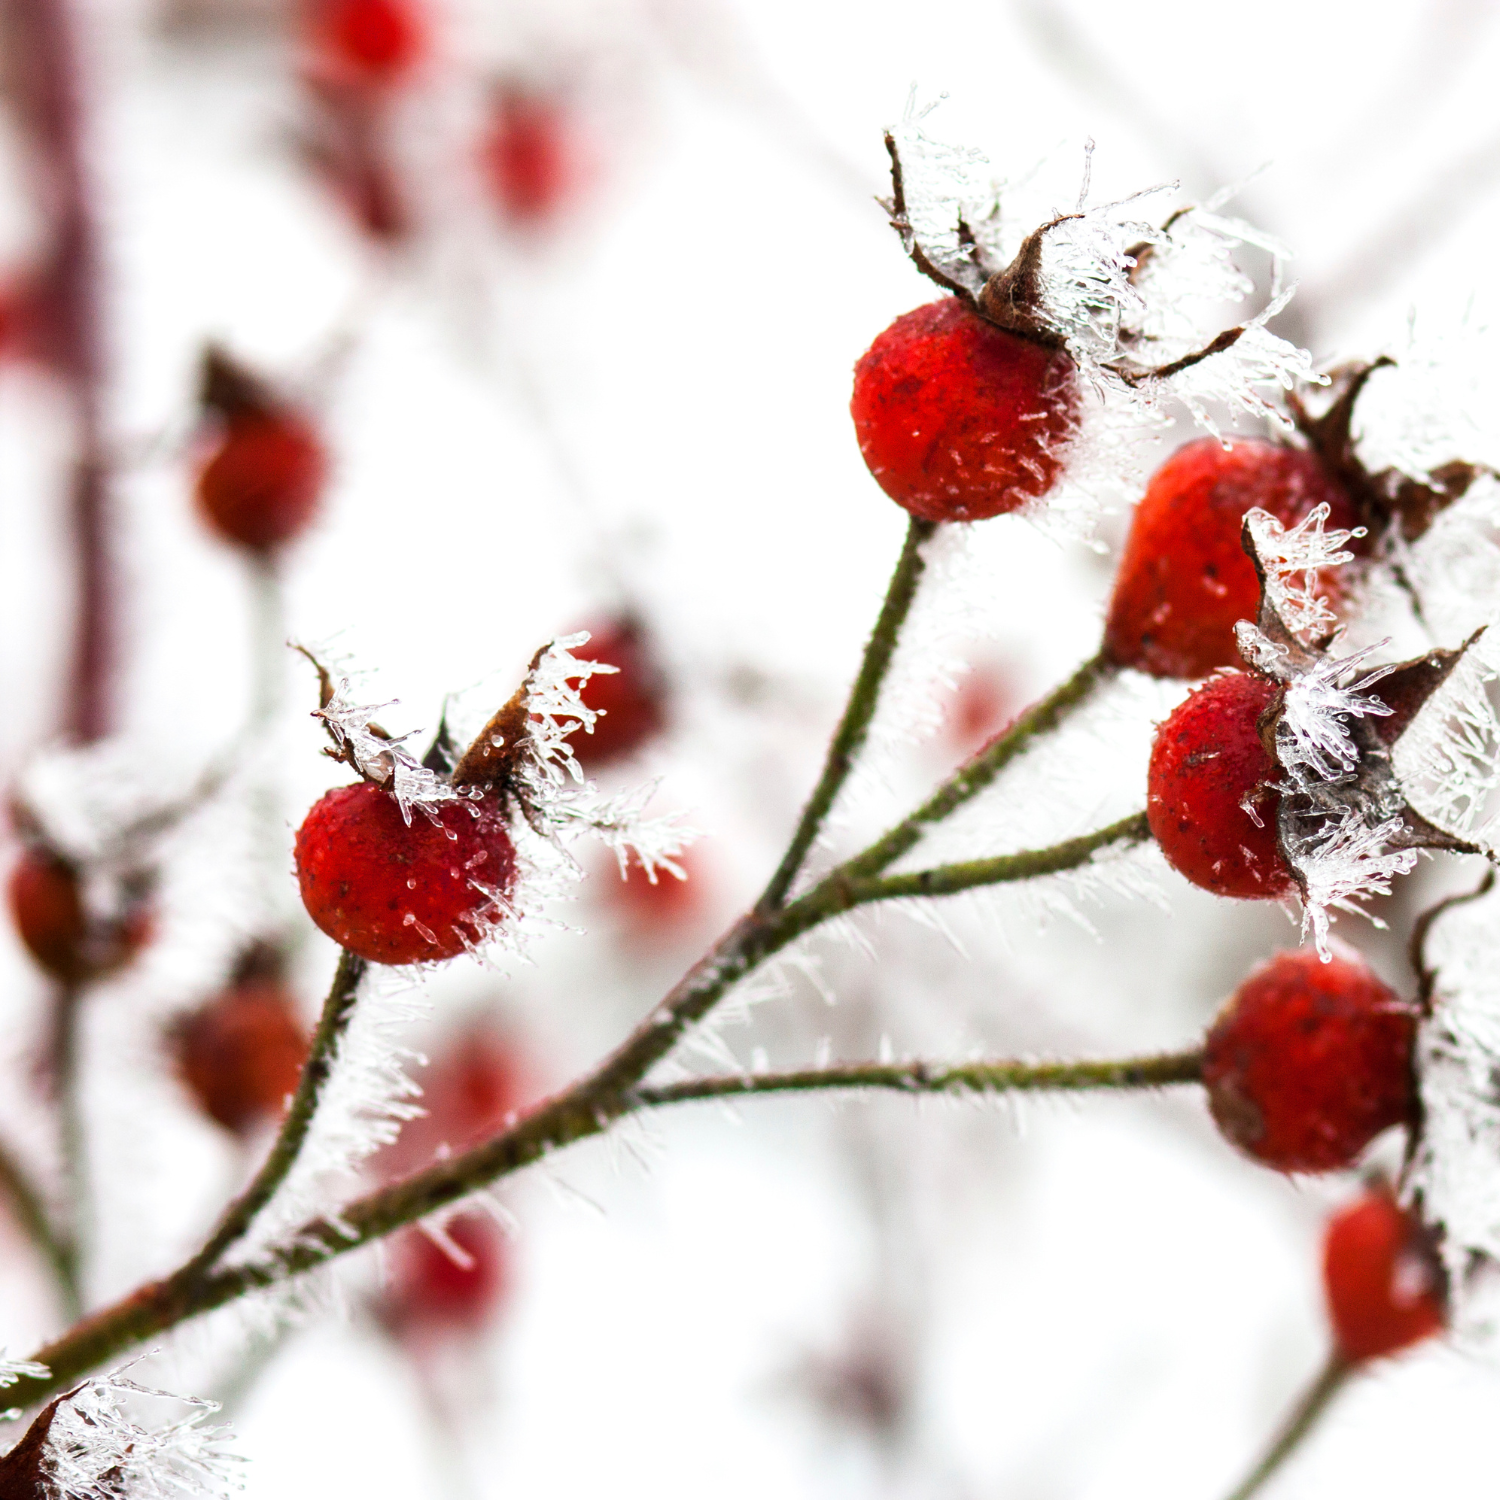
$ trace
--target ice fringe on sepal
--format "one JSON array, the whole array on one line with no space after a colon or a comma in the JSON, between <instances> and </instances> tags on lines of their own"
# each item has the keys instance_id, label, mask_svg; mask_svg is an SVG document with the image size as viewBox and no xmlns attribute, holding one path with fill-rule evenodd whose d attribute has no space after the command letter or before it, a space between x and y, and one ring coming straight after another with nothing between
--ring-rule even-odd
<instances>
[{"instance_id":1,"label":"ice fringe on sepal","mask_svg":"<svg viewBox=\"0 0 1500 1500\"><path fill-rule=\"evenodd\" d=\"M1453 650L1436 650L1409 661L1367 668L1367 659L1388 641L1341 657L1332 654L1341 636L1320 634L1333 617L1316 589L1321 569L1350 559L1340 548L1350 533L1324 533L1325 506L1290 531L1262 509L1250 510L1243 523L1243 542L1262 583L1258 622L1239 622L1237 636L1241 655L1251 669L1279 684L1280 691L1260 729L1270 737L1281 779L1272 786L1279 795L1278 842L1303 899L1305 936L1310 927L1321 957L1330 959L1328 936L1331 911L1359 912L1361 899L1390 893L1392 879L1411 870L1422 848L1474 853L1487 852L1469 836L1472 818L1457 826L1441 826L1414 806L1397 770L1397 751L1413 724L1420 724L1421 763L1463 774L1478 770L1483 741L1472 704L1443 692L1478 637ZM1446 806L1471 805L1494 772L1487 765L1476 782L1450 793Z\"/></svg>"},{"instance_id":2,"label":"ice fringe on sepal","mask_svg":"<svg viewBox=\"0 0 1500 1500\"><path fill-rule=\"evenodd\" d=\"M218 1500L242 1488L239 1471L242 1460L229 1450L230 1431L224 1424L205 1425L207 1418L220 1409L216 1402L177 1396L140 1385L119 1371L84 1383L48 1404L0 1463L0 1492L17 1500L201 1500ZM127 1409L140 1398L176 1402L193 1408L186 1417L160 1426L144 1426L134 1420Z\"/></svg>"},{"instance_id":3,"label":"ice fringe on sepal","mask_svg":"<svg viewBox=\"0 0 1500 1500\"><path fill-rule=\"evenodd\" d=\"M909 251L916 246L948 282L977 297L988 277L1004 270L1039 223L1048 226L1041 240L1037 314L1068 348L1086 382L1106 397L1114 419L1156 424L1163 395L1177 396L1195 420L1217 437L1216 406L1288 427L1287 416L1271 396L1300 384L1323 384L1306 352L1271 332L1267 325L1289 302L1295 288L1279 289L1264 308L1230 332L1212 321L1222 305L1243 302L1254 285L1235 262L1234 251L1244 243L1270 252L1278 268L1289 252L1267 235L1219 212L1233 188L1201 205L1186 205L1154 222L1144 212L1144 200L1167 194L1176 184L1152 187L1105 204L1088 204L1090 144L1081 189L1070 209L1044 199L1032 180L1011 187L988 178L983 154L935 140L922 128L934 105L919 108L912 96L900 124L890 132L901 162L906 213L898 226ZM1197 361L1191 358L1216 342L1215 352ZM1010 197L1024 200L1022 210L1010 209Z\"/></svg>"}]
</instances>

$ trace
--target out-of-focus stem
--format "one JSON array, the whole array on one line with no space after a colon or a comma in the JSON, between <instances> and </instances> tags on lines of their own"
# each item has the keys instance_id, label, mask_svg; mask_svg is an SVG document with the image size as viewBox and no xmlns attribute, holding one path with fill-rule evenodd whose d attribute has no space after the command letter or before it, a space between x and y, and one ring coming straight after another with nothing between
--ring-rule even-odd
<instances>
[{"instance_id":1,"label":"out-of-focus stem","mask_svg":"<svg viewBox=\"0 0 1500 1500\"><path fill-rule=\"evenodd\" d=\"M49 355L70 386L74 400L76 456L71 482L70 515L76 559L76 624L64 725L70 737L82 743L97 740L112 730L115 707L112 690L118 647L116 582L113 556L108 455L103 412L105 369L99 245L85 146L83 83L75 21L69 0L8 0L5 19L27 135L37 152L43 176L42 196L49 218L47 301Z\"/></svg>"},{"instance_id":2,"label":"out-of-focus stem","mask_svg":"<svg viewBox=\"0 0 1500 1500\"><path fill-rule=\"evenodd\" d=\"M8 1148L0 1144L0 1193L7 1201L17 1223L46 1259L53 1273L68 1317L76 1318L82 1310L73 1248L67 1237L54 1226L37 1187Z\"/></svg>"},{"instance_id":3,"label":"out-of-focus stem","mask_svg":"<svg viewBox=\"0 0 1500 1500\"><path fill-rule=\"evenodd\" d=\"M1260 1490L1315 1426L1331 1402L1356 1368L1335 1352L1312 1384L1304 1393L1267 1451L1249 1474L1225 1500L1248 1500Z\"/></svg>"},{"instance_id":4,"label":"out-of-focus stem","mask_svg":"<svg viewBox=\"0 0 1500 1500\"><path fill-rule=\"evenodd\" d=\"M90 1202L85 1135L79 1073L79 1036L86 988L75 983L59 983L52 998L52 1066L54 1074L58 1137L64 1195L68 1206L71 1279L76 1283L79 1258L88 1239L90 1223Z\"/></svg>"}]
</instances>

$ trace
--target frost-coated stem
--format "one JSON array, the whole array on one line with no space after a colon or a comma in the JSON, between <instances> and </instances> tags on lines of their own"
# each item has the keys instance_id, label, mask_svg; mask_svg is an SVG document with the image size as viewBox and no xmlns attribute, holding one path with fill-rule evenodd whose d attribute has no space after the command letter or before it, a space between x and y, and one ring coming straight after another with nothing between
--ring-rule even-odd
<instances>
[{"instance_id":1,"label":"frost-coated stem","mask_svg":"<svg viewBox=\"0 0 1500 1500\"><path fill-rule=\"evenodd\" d=\"M213 1233L180 1274L190 1279L210 1269L245 1233L288 1175L303 1145L312 1122L322 1090L331 1071L338 1045L352 1016L359 984L367 968L365 960L343 950L288 1112L269 1155L246 1189L228 1206Z\"/></svg>"},{"instance_id":2,"label":"frost-coated stem","mask_svg":"<svg viewBox=\"0 0 1500 1500\"><path fill-rule=\"evenodd\" d=\"M910 520L903 548L878 617L868 642L842 718L830 743L820 779L809 798L787 850L761 898L761 907L770 910L782 905L865 742L902 627L914 601L926 565L921 550L937 529L935 523L914 517Z\"/></svg>"},{"instance_id":3,"label":"frost-coated stem","mask_svg":"<svg viewBox=\"0 0 1500 1500\"><path fill-rule=\"evenodd\" d=\"M920 841L924 834L994 782L999 773L1039 738L1055 729L1071 712L1089 699L1096 688L1114 675L1118 668L1101 653L1082 664L1067 680L1023 712L1009 727L980 749L919 808L841 869L848 876L861 877L880 873Z\"/></svg>"},{"instance_id":4,"label":"frost-coated stem","mask_svg":"<svg viewBox=\"0 0 1500 1500\"><path fill-rule=\"evenodd\" d=\"M17 1224L46 1259L52 1270L68 1316L77 1317L81 1309L72 1244L53 1224L40 1192L8 1147L0 1144L0 1193L7 1201Z\"/></svg>"},{"instance_id":5,"label":"frost-coated stem","mask_svg":"<svg viewBox=\"0 0 1500 1500\"><path fill-rule=\"evenodd\" d=\"M312 1269L443 1209L565 1147L602 1133L642 1107L641 1081L691 1026L704 1017L731 986L797 937L864 900L885 899L880 880L854 886L836 871L810 893L778 912L753 911L740 919L619 1047L590 1074L537 1105L493 1139L339 1209L336 1223L315 1219L289 1234L279 1255L214 1272L214 1263L289 1169L312 1112L314 1067L310 1061L281 1137L251 1188L226 1214L224 1225L193 1260L163 1281L151 1283L82 1322L33 1356L53 1372L48 1379L22 1378L6 1399L27 1406L54 1394L99 1364L187 1320ZM1196 1058L1183 1053L1166 1060L1081 1065L1101 1071L1092 1087L1143 1087L1189 1080ZM1085 863L1103 842L1095 835L1068 842L1066 859L1049 849L1002 857L1011 863L1007 872L991 871L985 883L1019 880ZM343 990L337 978L318 1031L322 1039L343 1006L351 1005L356 973ZM1124 1071L1107 1083L1104 1071L1160 1065L1163 1076L1135 1081ZM1134 819L1126 819L1122 836L1134 836Z\"/></svg>"},{"instance_id":6,"label":"frost-coated stem","mask_svg":"<svg viewBox=\"0 0 1500 1500\"><path fill-rule=\"evenodd\" d=\"M64 1200L67 1204L70 1275L73 1295L77 1294L78 1261L88 1236L90 1211L85 1134L79 1072L79 1035L85 988L73 983L60 983L52 996L51 1060L56 1106L56 1122Z\"/></svg>"},{"instance_id":7,"label":"frost-coated stem","mask_svg":"<svg viewBox=\"0 0 1500 1500\"><path fill-rule=\"evenodd\" d=\"M753 1095L882 1089L905 1093L989 1094L1028 1091L1070 1091L1142 1089L1201 1082L1202 1050L1194 1050L1115 1061L1029 1062L1018 1060L979 1061L946 1067L919 1060L905 1063L852 1063L812 1069L719 1076L639 1088L635 1096L641 1106L647 1108L699 1100L745 1097Z\"/></svg>"},{"instance_id":8,"label":"frost-coated stem","mask_svg":"<svg viewBox=\"0 0 1500 1500\"><path fill-rule=\"evenodd\" d=\"M1273 1443L1251 1472L1225 1500L1250 1500L1273 1475L1313 1428L1356 1367L1334 1353L1311 1386L1306 1390Z\"/></svg>"},{"instance_id":9,"label":"frost-coated stem","mask_svg":"<svg viewBox=\"0 0 1500 1500\"><path fill-rule=\"evenodd\" d=\"M1097 851L1116 845L1148 840L1151 836L1146 813L1141 811L1095 831L1046 848L990 857L887 876L849 880L844 887L851 897L850 906L890 899L949 895L974 888L1029 879L1073 868L1088 862Z\"/></svg>"}]
</instances>

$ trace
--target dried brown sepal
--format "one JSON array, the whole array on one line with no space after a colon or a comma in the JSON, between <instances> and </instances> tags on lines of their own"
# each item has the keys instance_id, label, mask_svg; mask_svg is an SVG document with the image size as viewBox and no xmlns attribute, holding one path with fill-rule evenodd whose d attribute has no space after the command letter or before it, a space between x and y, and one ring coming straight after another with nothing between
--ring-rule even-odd
<instances>
[{"instance_id":1,"label":"dried brown sepal","mask_svg":"<svg viewBox=\"0 0 1500 1500\"><path fill-rule=\"evenodd\" d=\"M1076 213L1057 216L1028 235L1009 266L986 280L976 300L976 308L987 320L1006 330L1050 347L1064 347L1064 338L1042 320L1043 291L1041 277L1041 259L1043 243L1047 234L1061 224L1082 216Z\"/></svg>"},{"instance_id":2,"label":"dried brown sepal","mask_svg":"<svg viewBox=\"0 0 1500 1500\"><path fill-rule=\"evenodd\" d=\"M285 404L268 382L233 357L219 343L211 342L205 347L200 370L199 399L203 408L231 421L237 418L268 415L282 408Z\"/></svg>"},{"instance_id":3,"label":"dried brown sepal","mask_svg":"<svg viewBox=\"0 0 1500 1500\"><path fill-rule=\"evenodd\" d=\"M78 1387L52 1400L36 1417L16 1444L0 1458L0 1500L54 1500L55 1491L49 1477L46 1459L46 1447L52 1423L60 1406L77 1394Z\"/></svg>"},{"instance_id":4,"label":"dried brown sepal","mask_svg":"<svg viewBox=\"0 0 1500 1500\"><path fill-rule=\"evenodd\" d=\"M920 272L933 282L971 305L975 305L975 294L970 288L941 270L926 253L917 238L909 219L904 187L904 175L898 146L892 133L887 130L883 138L891 163L892 197L888 200L878 200L886 210L892 226L897 232L906 253Z\"/></svg>"},{"instance_id":5,"label":"dried brown sepal","mask_svg":"<svg viewBox=\"0 0 1500 1500\"><path fill-rule=\"evenodd\" d=\"M319 681L319 707L314 713L314 717L322 717L331 743L322 753L330 759L347 766L366 780L378 785L384 785L391 775L391 767L386 765L384 775L373 774L356 760L348 743L336 733L326 717L326 711L335 698L335 690L331 674L309 649L299 643L292 643L292 648L300 654L314 667ZM380 739L390 741L391 735L375 722L369 722L365 726L369 733Z\"/></svg>"},{"instance_id":6,"label":"dried brown sepal","mask_svg":"<svg viewBox=\"0 0 1500 1500\"><path fill-rule=\"evenodd\" d=\"M454 768L451 779L453 785L495 789L504 794L513 794L515 790L515 770L525 746L532 684L539 665L551 643L538 649L531 660L525 679L505 705L496 713L466 750Z\"/></svg>"},{"instance_id":7,"label":"dried brown sepal","mask_svg":"<svg viewBox=\"0 0 1500 1500\"><path fill-rule=\"evenodd\" d=\"M1432 695L1439 690L1483 631L1479 631L1455 650L1435 650L1394 666L1379 682L1378 699L1394 711L1389 715L1351 715L1344 726L1357 754L1357 766L1351 774L1305 791L1287 782L1279 787L1278 848L1305 899L1308 892L1300 858L1307 845L1309 822L1340 823L1351 814L1371 830L1399 818L1400 826L1387 836L1385 847L1390 850L1423 849L1493 856L1483 845L1435 825L1411 805L1394 770L1391 751ZM1335 637L1329 635L1306 645L1281 618L1267 587L1267 575L1248 516L1242 526L1242 544L1254 567L1262 589L1256 627L1279 651L1274 672L1247 661L1248 670L1282 684L1258 722L1258 733L1270 759L1280 768L1277 734L1285 712L1285 685L1322 664Z\"/></svg>"}]
</instances>

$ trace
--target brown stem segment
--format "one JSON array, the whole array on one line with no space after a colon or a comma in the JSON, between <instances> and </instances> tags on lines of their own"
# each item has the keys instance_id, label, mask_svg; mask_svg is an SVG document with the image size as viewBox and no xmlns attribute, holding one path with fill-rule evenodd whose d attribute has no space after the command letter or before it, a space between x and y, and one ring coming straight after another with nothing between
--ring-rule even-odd
<instances>
[{"instance_id":1,"label":"brown stem segment","mask_svg":"<svg viewBox=\"0 0 1500 1500\"><path fill-rule=\"evenodd\" d=\"M67 1237L54 1226L40 1192L8 1147L0 1145L0 1194L5 1198L18 1225L46 1259L53 1273L69 1316L76 1318L82 1311L73 1248Z\"/></svg>"},{"instance_id":2,"label":"brown stem segment","mask_svg":"<svg viewBox=\"0 0 1500 1500\"><path fill-rule=\"evenodd\" d=\"M1303 1395L1267 1451L1248 1475L1228 1496L1226 1500L1250 1500L1274 1474L1311 1431L1356 1368L1334 1352L1316 1379Z\"/></svg>"}]
</instances>

